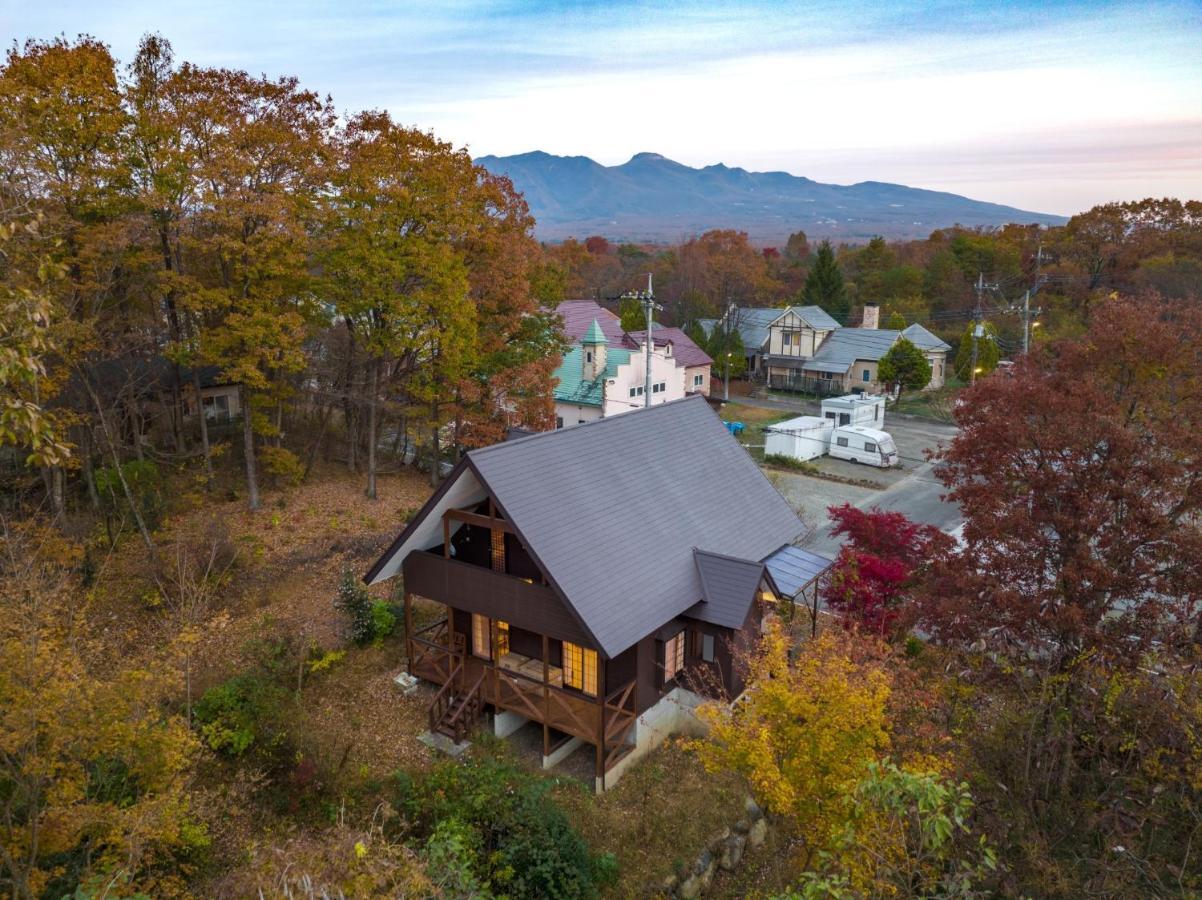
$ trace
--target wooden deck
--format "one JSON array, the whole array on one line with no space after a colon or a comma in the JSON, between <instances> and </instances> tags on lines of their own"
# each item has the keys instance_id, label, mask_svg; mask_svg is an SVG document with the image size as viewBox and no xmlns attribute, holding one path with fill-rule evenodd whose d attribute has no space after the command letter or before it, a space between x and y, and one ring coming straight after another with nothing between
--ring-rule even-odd
<instances>
[{"instance_id":1,"label":"wooden deck","mask_svg":"<svg viewBox=\"0 0 1202 900\"><path fill-rule=\"evenodd\" d=\"M497 710L511 711L562 733L581 738L597 747L598 775L613 767L630 749L626 738L637 717L634 706L634 680L601 699L566 689L512 668L502 667L465 652L464 635L455 634L454 646L449 646L447 626L444 619L413 635L409 642L409 669L411 674L445 687L449 681L456 681L448 690L440 691L438 702L451 706L455 691L474 691L483 703L490 704Z\"/></svg>"}]
</instances>

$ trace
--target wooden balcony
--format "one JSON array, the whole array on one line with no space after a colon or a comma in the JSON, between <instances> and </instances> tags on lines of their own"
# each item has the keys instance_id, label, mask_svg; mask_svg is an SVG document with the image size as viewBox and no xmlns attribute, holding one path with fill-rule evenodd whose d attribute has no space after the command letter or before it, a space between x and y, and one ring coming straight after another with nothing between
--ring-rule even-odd
<instances>
[{"instance_id":1,"label":"wooden balcony","mask_svg":"<svg viewBox=\"0 0 1202 900\"><path fill-rule=\"evenodd\" d=\"M528 674L529 666L514 667L495 663L465 652L464 636L456 633L452 642L447 623L444 619L413 634L409 640L409 673L443 686L431 710L431 722L474 703L490 704L498 711L510 711L543 725L545 748L549 739L548 728L593 744L597 750L597 771L599 776L614 766L631 748L625 741L636 719L633 680L604 697L594 697L559 686L550 680ZM548 675L556 667L543 666ZM457 728L462 718L456 717Z\"/></svg>"}]
</instances>

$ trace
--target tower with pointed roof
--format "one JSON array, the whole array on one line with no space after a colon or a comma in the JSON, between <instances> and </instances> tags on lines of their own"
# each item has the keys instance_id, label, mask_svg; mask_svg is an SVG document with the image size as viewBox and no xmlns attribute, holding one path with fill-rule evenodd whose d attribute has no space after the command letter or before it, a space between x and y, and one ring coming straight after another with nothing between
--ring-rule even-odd
<instances>
[{"instance_id":1,"label":"tower with pointed roof","mask_svg":"<svg viewBox=\"0 0 1202 900\"><path fill-rule=\"evenodd\" d=\"M582 349L582 380L590 382L597 380L607 369L607 342L598 320L594 319L587 332L581 341Z\"/></svg>"}]
</instances>

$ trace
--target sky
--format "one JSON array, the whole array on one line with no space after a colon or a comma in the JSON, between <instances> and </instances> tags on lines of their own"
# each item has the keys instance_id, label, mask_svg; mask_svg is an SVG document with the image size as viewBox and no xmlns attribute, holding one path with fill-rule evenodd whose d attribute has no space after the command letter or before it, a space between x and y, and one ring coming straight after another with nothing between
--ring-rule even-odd
<instances>
[{"instance_id":1,"label":"sky","mask_svg":"<svg viewBox=\"0 0 1202 900\"><path fill-rule=\"evenodd\" d=\"M0 32L8 41L87 33L107 42L120 60L129 61L142 34L155 30L171 40L177 59L277 76L297 75L304 86L331 95L344 113L377 107L480 155L544 151L618 165L638 152L652 151L695 167L721 162L751 170L781 170L827 182L887 181L952 192L1041 212L1071 214L1103 202L1158 196L1202 199L1202 0L1130 2L892 2L592 2L424 2L420 0L267 3L256 0L189 2L117 0L0 0Z\"/></svg>"}]
</instances>

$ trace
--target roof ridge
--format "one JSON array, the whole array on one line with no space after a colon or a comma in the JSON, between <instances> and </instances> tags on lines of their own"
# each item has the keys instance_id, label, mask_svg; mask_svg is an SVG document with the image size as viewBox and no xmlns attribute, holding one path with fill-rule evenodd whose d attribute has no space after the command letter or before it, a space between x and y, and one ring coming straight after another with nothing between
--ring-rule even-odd
<instances>
[{"instance_id":1,"label":"roof ridge","mask_svg":"<svg viewBox=\"0 0 1202 900\"><path fill-rule=\"evenodd\" d=\"M527 441L547 438L553 435L573 433L585 428L607 422L612 422L624 419L628 416L657 410L687 402L706 400L701 394L689 394L684 397L651 406L635 409L612 416L605 416L572 426L533 433L513 440L501 441L484 447L474 448L467 452L466 456L473 457L502 448L512 447Z\"/></svg>"}]
</instances>

